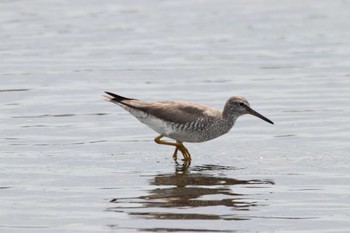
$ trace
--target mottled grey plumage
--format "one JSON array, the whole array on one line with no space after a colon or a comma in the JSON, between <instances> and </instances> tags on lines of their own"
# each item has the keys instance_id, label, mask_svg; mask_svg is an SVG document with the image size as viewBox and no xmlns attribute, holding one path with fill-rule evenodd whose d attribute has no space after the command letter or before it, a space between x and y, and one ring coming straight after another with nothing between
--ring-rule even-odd
<instances>
[{"instance_id":1,"label":"mottled grey plumage","mask_svg":"<svg viewBox=\"0 0 350 233\"><path fill-rule=\"evenodd\" d=\"M181 101L170 101L148 102L136 99L128 98L117 95L110 92L106 92L106 100L111 102L117 104L129 112L139 120L160 134L156 139L156 143L166 144L175 146L184 153L180 147L180 143L185 148L181 142L204 142L218 137L228 132L233 126L238 117L245 114L252 114L272 124L274 123L249 107L251 106L245 98L236 96L230 97L227 101L222 112L213 108L199 104ZM178 144L164 143L159 139L164 136L175 139ZM177 151L176 149L175 156Z\"/></svg>"}]
</instances>

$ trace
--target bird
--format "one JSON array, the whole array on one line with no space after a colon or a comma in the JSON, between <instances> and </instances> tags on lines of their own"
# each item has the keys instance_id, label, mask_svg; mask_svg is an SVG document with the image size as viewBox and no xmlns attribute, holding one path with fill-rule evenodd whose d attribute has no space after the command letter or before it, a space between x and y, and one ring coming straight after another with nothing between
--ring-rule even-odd
<instances>
[{"instance_id":1,"label":"bird","mask_svg":"<svg viewBox=\"0 0 350 233\"><path fill-rule=\"evenodd\" d=\"M235 124L236 120L242 115L249 114L257 117L271 124L275 124L272 121L251 108L249 103L244 97L238 96L231 96L226 102L222 111L216 109L211 107L196 103L183 101L175 101L169 100L153 102L144 101L139 99L129 98L106 91L105 92L105 100L118 105L159 134L154 140L156 143L176 147L172 157L176 160L178 151L182 153L184 161L191 161L191 155L188 149L184 146L183 142L194 143L204 142L211 140L228 133ZM175 140L175 142L162 140L163 136Z\"/></svg>"}]
</instances>

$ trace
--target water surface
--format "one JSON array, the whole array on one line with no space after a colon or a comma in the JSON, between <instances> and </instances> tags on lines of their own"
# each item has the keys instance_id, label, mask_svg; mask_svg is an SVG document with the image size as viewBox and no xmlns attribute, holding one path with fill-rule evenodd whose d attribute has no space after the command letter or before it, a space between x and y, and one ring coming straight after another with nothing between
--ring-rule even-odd
<instances>
[{"instance_id":1,"label":"water surface","mask_svg":"<svg viewBox=\"0 0 350 233\"><path fill-rule=\"evenodd\" d=\"M0 125L1 129L0 140L0 232L349 232L350 194L349 186L350 88L350 1L303 1L283 2L274 0L256 1L92 1L4 1L0 2ZM158 135L117 106L105 102L101 96L105 90L131 97L152 100L170 99L192 101L221 109L229 96L238 95L245 96L254 108L275 122L273 126L253 116L242 116L229 134L212 141L199 144L187 144L193 158L191 167L184 167L181 160L172 161L173 148L155 144L152 139Z\"/></svg>"}]
</instances>

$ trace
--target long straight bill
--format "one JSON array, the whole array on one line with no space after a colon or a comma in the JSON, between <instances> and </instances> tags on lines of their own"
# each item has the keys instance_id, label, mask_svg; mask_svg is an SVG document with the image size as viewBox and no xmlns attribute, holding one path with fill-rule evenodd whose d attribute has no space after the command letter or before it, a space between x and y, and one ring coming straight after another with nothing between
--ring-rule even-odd
<instances>
[{"instance_id":1,"label":"long straight bill","mask_svg":"<svg viewBox=\"0 0 350 233\"><path fill-rule=\"evenodd\" d=\"M250 108L249 107L249 112L248 110L249 114L250 114L260 118L261 119L271 124L274 124L271 120L262 115L254 110Z\"/></svg>"}]
</instances>

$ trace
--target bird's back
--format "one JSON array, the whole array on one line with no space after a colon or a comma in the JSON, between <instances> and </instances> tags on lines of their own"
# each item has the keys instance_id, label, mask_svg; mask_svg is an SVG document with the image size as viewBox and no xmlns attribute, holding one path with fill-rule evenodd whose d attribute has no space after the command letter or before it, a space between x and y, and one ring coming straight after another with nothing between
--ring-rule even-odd
<instances>
[{"instance_id":1,"label":"bird's back","mask_svg":"<svg viewBox=\"0 0 350 233\"><path fill-rule=\"evenodd\" d=\"M200 142L210 140L219 136L227 132L233 126L222 119L222 112L216 109L203 105L191 102L179 101L166 101L150 102L117 96L106 100L117 104L126 110L142 122L157 132L161 134L182 142Z\"/></svg>"},{"instance_id":2,"label":"bird's back","mask_svg":"<svg viewBox=\"0 0 350 233\"><path fill-rule=\"evenodd\" d=\"M202 105L190 102L178 101L167 101L153 102L149 102L129 101L135 108L165 121L180 124L184 124L197 121L201 118L214 117L221 116L221 112L217 110L204 105Z\"/></svg>"}]
</instances>

